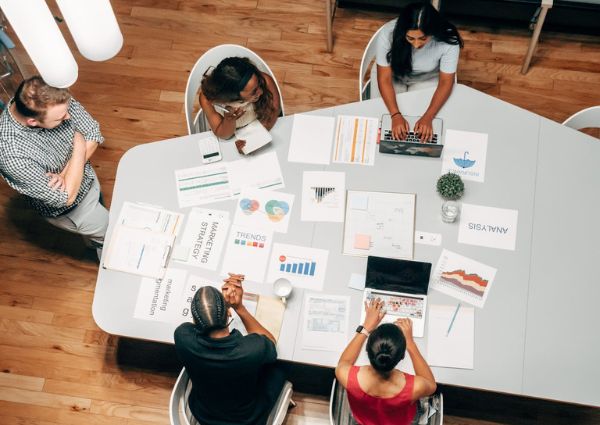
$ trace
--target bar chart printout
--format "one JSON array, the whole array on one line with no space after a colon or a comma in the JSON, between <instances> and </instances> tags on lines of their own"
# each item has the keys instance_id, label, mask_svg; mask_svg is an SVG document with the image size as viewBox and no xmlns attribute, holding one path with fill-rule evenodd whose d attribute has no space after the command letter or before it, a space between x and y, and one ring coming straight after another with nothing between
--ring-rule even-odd
<instances>
[{"instance_id":1,"label":"bar chart printout","mask_svg":"<svg viewBox=\"0 0 600 425\"><path fill-rule=\"evenodd\" d=\"M291 282L293 286L316 290L322 290L325 275L328 256L328 251L324 250L285 244L275 243L272 250L267 279L268 282L273 282L277 279L282 277L287 279Z\"/></svg>"}]
</instances>

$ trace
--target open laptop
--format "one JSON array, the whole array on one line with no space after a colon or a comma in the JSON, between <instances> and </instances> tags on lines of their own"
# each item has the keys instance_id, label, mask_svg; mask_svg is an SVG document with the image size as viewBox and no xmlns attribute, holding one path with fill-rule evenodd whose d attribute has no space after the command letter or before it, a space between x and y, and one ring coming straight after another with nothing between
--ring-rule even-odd
<instances>
[{"instance_id":1,"label":"open laptop","mask_svg":"<svg viewBox=\"0 0 600 425\"><path fill-rule=\"evenodd\" d=\"M363 298L363 303L373 298L379 298L383 300L386 314L381 323L393 323L399 318L409 317L413 322L413 337L423 337L424 333L427 302L427 295L431 270L431 263L371 256L368 256L365 287ZM361 324L364 320L365 313L363 307L361 317Z\"/></svg>"},{"instance_id":2,"label":"open laptop","mask_svg":"<svg viewBox=\"0 0 600 425\"><path fill-rule=\"evenodd\" d=\"M432 121L433 131L433 136L431 141L425 142L420 141L418 135L410 131L405 140L395 140L392 136L392 120L390 114L383 114L381 121L381 127L379 149L380 153L396 154L431 157L440 157L443 149L442 137L443 131L443 123L440 118L436 118ZM408 122L411 130L414 129L416 122L422 117L416 116L403 116Z\"/></svg>"}]
</instances>

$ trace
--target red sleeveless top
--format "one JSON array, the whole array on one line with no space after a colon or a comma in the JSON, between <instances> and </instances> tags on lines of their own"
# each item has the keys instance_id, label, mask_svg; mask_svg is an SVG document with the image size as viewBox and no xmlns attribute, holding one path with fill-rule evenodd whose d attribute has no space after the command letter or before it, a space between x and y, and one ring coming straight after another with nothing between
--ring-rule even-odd
<instances>
[{"instance_id":1,"label":"red sleeveless top","mask_svg":"<svg viewBox=\"0 0 600 425\"><path fill-rule=\"evenodd\" d=\"M362 425L410 425L416 413L416 404L411 401L415 376L404 373L406 384L400 393L392 397L384 398L372 396L366 393L360 388L357 377L360 367L356 366L352 366L349 373L347 385L347 394L350 407L355 420Z\"/></svg>"}]
</instances>

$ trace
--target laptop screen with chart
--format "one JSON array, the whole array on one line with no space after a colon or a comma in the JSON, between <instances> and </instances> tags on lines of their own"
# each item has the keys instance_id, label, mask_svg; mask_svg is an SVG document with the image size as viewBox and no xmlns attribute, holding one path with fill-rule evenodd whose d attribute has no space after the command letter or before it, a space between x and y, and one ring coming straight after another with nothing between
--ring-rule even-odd
<instances>
[{"instance_id":1,"label":"laptop screen with chart","mask_svg":"<svg viewBox=\"0 0 600 425\"><path fill-rule=\"evenodd\" d=\"M368 257L365 289L363 297L363 302L375 298L379 298L383 301L386 314L382 323L393 323L399 318L410 318L413 323L413 336L418 337L423 337L424 333L427 297L431 268L431 263L370 256ZM365 313L363 309L360 320L364 320Z\"/></svg>"}]
</instances>

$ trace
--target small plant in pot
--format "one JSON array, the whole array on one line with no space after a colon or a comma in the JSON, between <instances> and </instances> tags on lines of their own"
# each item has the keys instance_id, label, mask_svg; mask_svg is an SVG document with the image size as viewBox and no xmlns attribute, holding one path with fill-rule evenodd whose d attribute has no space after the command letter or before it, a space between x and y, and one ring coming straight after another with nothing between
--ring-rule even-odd
<instances>
[{"instance_id":1,"label":"small plant in pot","mask_svg":"<svg viewBox=\"0 0 600 425\"><path fill-rule=\"evenodd\" d=\"M464 193L464 183L459 175L451 172L449 172L439 177L437 181L436 188L441 197L445 199L442 205L442 221L451 223L455 221L459 213L459 205L455 201L461 198Z\"/></svg>"}]
</instances>

